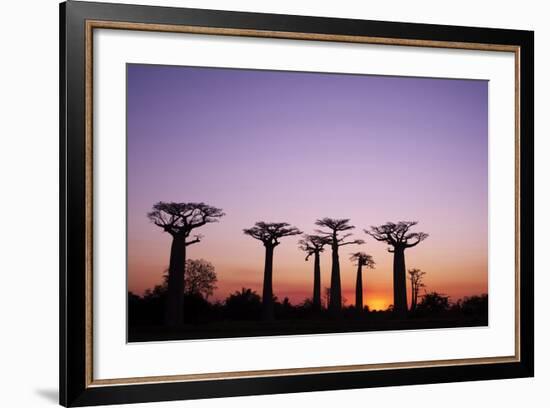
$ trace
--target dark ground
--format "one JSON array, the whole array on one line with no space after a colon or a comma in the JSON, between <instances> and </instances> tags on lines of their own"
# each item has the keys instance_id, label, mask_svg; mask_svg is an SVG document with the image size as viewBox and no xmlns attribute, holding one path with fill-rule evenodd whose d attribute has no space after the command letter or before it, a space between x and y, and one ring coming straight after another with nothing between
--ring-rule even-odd
<instances>
[{"instance_id":1,"label":"dark ground","mask_svg":"<svg viewBox=\"0 0 550 408\"><path fill-rule=\"evenodd\" d=\"M458 317L449 317L411 318L409 319L397 320L379 317L350 319L326 319L320 318L308 320L276 320L271 322L253 321L223 321L200 324L187 324L176 330L161 326L130 326L128 333L128 342L135 342L198 339L205 339L285 335L336 333L358 332L392 330L403 330L487 326L487 319L475 316L467 317Z\"/></svg>"}]
</instances>

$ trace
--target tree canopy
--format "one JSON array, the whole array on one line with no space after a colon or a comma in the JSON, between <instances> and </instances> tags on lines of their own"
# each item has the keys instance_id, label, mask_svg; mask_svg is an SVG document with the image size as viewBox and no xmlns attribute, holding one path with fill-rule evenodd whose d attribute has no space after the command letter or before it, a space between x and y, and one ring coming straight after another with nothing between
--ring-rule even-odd
<instances>
[{"instance_id":1,"label":"tree canopy","mask_svg":"<svg viewBox=\"0 0 550 408\"><path fill-rule=\"evenodd\" d=\"M261 221L256 223L252 228L243 229L243 233L261 241L266 246L274 247L280 244L279 238L302 234L302 231L295 227L285 222L271 223Z\"/></svg>"},{"instance_id":2,"label":"tree canopy","mask_svg":"<svg viewBox=\"0 0 550 408\"><path fill-rule=\"evenodd\" d=\"M217 277L214 266L209 262L203 259L194 260L189 258L186 262L186 271L184 283L186 294L200 295L207 300L209 296L211 296L216 288Z\"/></svg>"},{"instance_id":3,"label":"tree canopy","mask_svg":"<svg viewBox=\"0 0 550 408\"><path fill-rule=\"evenodd\" d=\"M359 265L372 269L374 268L376 264L372 256L363 252L356 252L351 254L350 259L351 261L356 263L359 267Z\"/></svg>"},{"instance_id":4,"label":"tree canopy","mask_svg":"<svg viewBox=\"0 0 550 408\"><path fill-rule=\"evenodd\" d=\"M315 223L316 225L330 230L331 231L316 230L316 233L328 238L330 245L336 246L340 246L354 244L363 244L365 240L358 239L347 241L345 240L353 234L351 233L345 233L339 237L338 234L342 232L351 230L355 228L355 226L349 224L350 220L348 219L337 219L325 217L326 218L318 219Z\"/></svg>"},{"instance_id":5,"label":"tree canopy","mask_svg":"<svg viewBox=\"0 0 550 408\"><path fill-rule=\"evenodd\" d=\"M153 206L153 210L147 214L148 219L159 227L173 236L177 236L181 235L187 238L192 230L200 227L208 223L218 222L225 214L222 209L203 203L194 203L158 202ZM199 242L201 237L196 236L194 241L189 243Z\"/></svg>"},{"instance_id":6,"label":"tree canopy","mask_svg":"<svg viewBox=\"0 0 550 408\"><path fill-rule=\"evenodd\" d=\"M417 309L419 313L435 314L440 313L447 311L450 307L449 296L444 295L434 291L433 292L427 293L423 296L421 302L417 305Z\"/></svg>"},{"instance_id":7,"label":"tree canopy","mask_svg":"<svg viewBox=\"0 0 550 408\"><path fill-rule=\"evenodd\" d=\"M429 234L422 232L410 232L410 229L419 223L416 221L401 221L397 223L389 222L379 226L371 226L370 230L364 230L365 233L371 236L378 241L385 242L393 247L388 249L389 252L393 252L393 248L398 248L403 249L413 247L428 238Z\"/></svg>"}]
</instances>

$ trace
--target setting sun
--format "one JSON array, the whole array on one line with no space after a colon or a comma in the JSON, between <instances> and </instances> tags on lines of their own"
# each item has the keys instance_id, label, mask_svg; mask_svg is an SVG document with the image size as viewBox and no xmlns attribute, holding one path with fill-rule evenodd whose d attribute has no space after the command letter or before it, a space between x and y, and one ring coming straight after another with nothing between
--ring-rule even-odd
<instances>
[{"instance_id":1,"label":"setting sun","mask_svg":"<svg viewBox=\"0 0 550 408\"><path fill-rule=\"evenodd\" d=\"M369 308L371 310L385 310L392 304L391 299L387 298L377 297L371 299L367 299L365 303Z\"/></svg>"}]
</instances>

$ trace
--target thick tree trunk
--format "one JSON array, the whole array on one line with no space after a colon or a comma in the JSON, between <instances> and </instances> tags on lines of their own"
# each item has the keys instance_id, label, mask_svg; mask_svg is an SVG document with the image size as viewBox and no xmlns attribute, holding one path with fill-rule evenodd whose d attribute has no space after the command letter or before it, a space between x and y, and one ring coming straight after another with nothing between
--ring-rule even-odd
<instances>
[{"instance_id":1,"label":"thick tree trunk","mask_svg":"<svg viewBox=\"0 0 550 408\"><path fill-rule=\"evenodd\" d=\"M406 275L406 269L405 264L404 249L396 247L394 250L393 277L394 291L394 311L396 315L402 318L406 317L407 311Z\"/></svg>"},{"instance_id":2,"label":"thick tree trunk","mask_svg":"<svg viewBox=\"0 0 550 408\"><path fill-rule=\"evenodd\" d=\"M171 247L169 268L168 275L168 283L165 316L165 324L173 327L183 325L184 321L184 285L186 254L186 246L184 237L174 236Z\"/></svg>"},{"instance_id":3,"label":"thick tree trunk","mask_svg":"<svg viewBox=\"0 0 550 408\"><path fill-rule=\"evenodd\" d=\"M270 246L266 246L266 252L264 272L263 290L262 299L262 320L273 320L274 316L273 303L272 274L273 262L273 257L274 247Z\"/></svg>"},{"instance_id":4,"label":"thick tree trunk","mask_svg":"<svg viewBox=\"0 0 550 408\"><path fill-rule=\"evenodd\" d=\"M319 252L314 252L314 270L313 299L312 301L314 310L321 310L321 281L320 260L320 256Z\"/></svg>"},{"instance_id":5,"label":"thick tree trunk","mask_svg":"<svg viewBox=\"0 0 550 408\"><path fill-rule=\"evenodd\" d=\"M363 264L359 263L357 271L356 284L356 288L355 305L358 311L362 311L363 309L363 294L362 273L362 265Z\"/></svg>"},{"instance_id":6,"label":"thick tree trunk","mask_svg":"<svg viewBox=\"0 0 550 408\"><path fill-rule=\"evenodd\" d=\"M331 282L330 292L329 307L329 311L333 313L337 313L341 311L342 303L341 292L341 288L340 271L339 262L338 245L332 244L332 259Z\"/></svg>"}]
</instances>

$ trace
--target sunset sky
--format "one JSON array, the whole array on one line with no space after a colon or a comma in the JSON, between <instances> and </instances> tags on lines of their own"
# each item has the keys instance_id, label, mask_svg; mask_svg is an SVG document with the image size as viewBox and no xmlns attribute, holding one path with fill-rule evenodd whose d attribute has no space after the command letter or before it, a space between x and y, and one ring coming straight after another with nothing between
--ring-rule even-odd
<instances>
[{"instance_id":1,"label":"sunset sky","mask_svg":"<svg viewBox=\"0 0 550 408\"><path fill-rule=\"evenodd\" d=\"M362 229L389 221L418 220L416 230L430 233L428 240L406 251L406 267L424 269L426 289L449 295L453 298L488 292L488 85L487 81L417 78L140 65L128 65L127 91L128 189L128 290L138 294L161 282L161 275L168 265L171 238L145 217L157 201L202 202L222 208L227 216L196 231L205 236L201 243L188 247L187 258L208 260L215 266L219 282L213 298L223 300L230 293L248 286L261 294L264 257L263 244L241 233L257 221L288 222L307 233L313 233L315 220L322 217L351 218L355 238L365 239L365 245L342 247L340 254L343 295L353 305L356 267L349 260L349 253L360 250L373 255L377 269L363 271L364 301L373 309L385 309L392 301L392 254L387 252L387 246L367 236ZM297 246L298 237L288 237L275 249L273 287L275 295L299 303L313 294L313 264ZM321 256L322 288L330 286L330 249Z\"/></svg>"}]
</instances>

